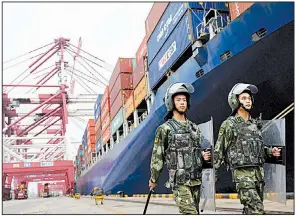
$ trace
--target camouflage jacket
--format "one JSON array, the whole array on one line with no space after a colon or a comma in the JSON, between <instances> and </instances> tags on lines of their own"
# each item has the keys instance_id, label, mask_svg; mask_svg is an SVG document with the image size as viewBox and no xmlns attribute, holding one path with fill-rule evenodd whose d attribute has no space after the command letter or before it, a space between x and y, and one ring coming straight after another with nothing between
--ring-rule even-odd
<instances>
[{"instance_id":1,"label":"camouflage jacket","mask_svg":"<svg viewBox=\"0 0 298 218\"><path fill-rule=\"evenodd\" d=\"M221 165L221 164L225 164L228 169L228 164L227 162L226 164L224 151L226 151L233 141L235 134L236 134L233 129L233 123L229 120L225 120L222 124L220 128L218 137L214 150L214 165L216 177L218 175L218 171ZM232 173L232 178L233 182L252 181L263 181L264 179L264 171L263 167L244 167L242 168L238 168L233 170ZM238 121L256 123L256 119L250 119L246 121L241 117L237 114L236 113L235 117ZM264 145L265 149L265 159L273 154L272 153L272 148L265 146Z\"/></svg>"},{"instance_id":2,"label":"camouflage jacket","mask_svg":"<svg viewBox=\"0 0 298 218\"><path fill-rule=\"evenodd\" d=\"M152 154L150 167L151 171L151 176L150 181L153 183L157 183L159 177L166 162L165 157L166 157L165 152L168 147L168 139L167 137L169 133L169 131L171 131L169 126L168 125L166 121L165 123L158 127L156 131ZM186 181L184 185L193 186L200 185L201 183L201 179L196 179L192 180L190 179ZM202 142L201 133L198 126L196 125L198 129L197 134L198 132L200 142L199 144L203 143ZM187 125L187 123L192 121L187 120L185 121L178 121L183 125ZM164 185L168 188L169 188L169 186L168 182Z\"/></svg>"}]
</instances>

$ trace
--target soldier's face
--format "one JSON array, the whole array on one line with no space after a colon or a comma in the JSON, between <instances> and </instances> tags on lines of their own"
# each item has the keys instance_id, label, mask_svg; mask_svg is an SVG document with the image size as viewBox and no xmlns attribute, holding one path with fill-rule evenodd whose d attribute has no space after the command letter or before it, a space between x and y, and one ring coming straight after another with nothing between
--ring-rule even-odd
<instances>
[{"instance_id":1,"label":"soldier's face","mask_svg":"<svg viewBox=\"0 0 298 218\"><path fill-rule=\"evenodd\" d=\"M174 97L174 102L175 106L179 111L184 112L187 110L187 100L186 96L182 95L178 95Z\"/></svg>"},{"instance_id":2,"label":"soldier's face","mask_svg":"<svg viewBox=\"0 0 298 218\"><path fill-rule=\"evenodd\" d=\"M252 101L251 96L247 93L243 93L239 95L239 102L242 103L242 104L245 108L250 109L252 108Z\"/></svg>"}]
</instances>

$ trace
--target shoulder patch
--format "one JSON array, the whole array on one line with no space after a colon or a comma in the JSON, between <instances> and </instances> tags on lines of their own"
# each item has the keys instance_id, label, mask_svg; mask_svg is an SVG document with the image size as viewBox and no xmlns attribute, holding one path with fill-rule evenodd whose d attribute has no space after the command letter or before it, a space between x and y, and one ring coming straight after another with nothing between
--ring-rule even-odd
<instances>
[{"instance_id":1,"label":"shoulder patch","mask_svg":"<svg viewBox=\"0 0 298 218\"><path fill-rule=\"evenodd\" d=\"M159 139L160 138L156 137L154 143L158 143Z\"/></svg>"}]
</instances>

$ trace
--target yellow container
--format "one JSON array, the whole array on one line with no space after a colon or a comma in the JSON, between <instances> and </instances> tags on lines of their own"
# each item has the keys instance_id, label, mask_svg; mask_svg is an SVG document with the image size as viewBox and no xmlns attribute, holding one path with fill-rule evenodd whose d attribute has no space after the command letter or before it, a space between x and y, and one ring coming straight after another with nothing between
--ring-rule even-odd
<instances>
[{"instance_id":1,"label":"yellow container","mask_svg":"<svg viewBox=\"0 0 298 218\"><path fill-rule=\"evenodd\" d=\"M147 92L146 83L146 77L144 76L143 78L135 89L134 94L133 92L134 97L134 101L135 107L136 109L142 101L143 101L146 96Z\"/></svg>"},{"instance_id":2,"label":"yellow container","mask_svg":"<svg viewBox=\"0 0 298 218\"><path fill-rule=\"evenodd\" d=\"M125 116L126 119L132 114L135 108L134 105L134 96L133 91L131 95L128 99L124 106Z\"/></svg>"}]
</instances>

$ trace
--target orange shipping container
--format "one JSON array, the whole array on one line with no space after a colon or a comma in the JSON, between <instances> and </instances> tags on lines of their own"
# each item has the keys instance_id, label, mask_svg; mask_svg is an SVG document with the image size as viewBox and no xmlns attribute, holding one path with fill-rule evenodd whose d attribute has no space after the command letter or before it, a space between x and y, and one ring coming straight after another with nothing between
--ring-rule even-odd
<instances>
[{"instance_id":1,"label":"orange shipping container","mask_svg":"<svg viewBox=\"0 0 298 218\"><path fill-rule=\"evenodd\" d=\"M105 116L101 122L102 122L102 131L105 131L108 126L109 128L111 120L110 115L109 113L106 117Z\"/></svg>"},{"instance_id":2,"label":"orange shipping container","mask_svg":"<svg viewBox=\"0 0 298 218\"><path fill-rule=\"evenodd\" d=\"M133 91L131 95L128 99L124 106L124 111L126 120L132 113L133 113L135 108L134 105L134 98Z\"/></svg>"},{"instance_id":3,"label":"orange shipping container","mask_svg":"<svg viewBox=\"0 0 298 218\"><path fill-rule=\"evenodd\" d=\"M95 144L95 134L91 136L88 138L88 145L91 144Z\"/></svg>"},{"instance_id":4,"label":"orange shipping container","mask_svg":"<svg viewBox=\"0 0 298 218\"><path fill-rule=\"evenodd\" d=\"M94 119L89 119L87 126L87 128L92 127L94 127L95 126Z\"/></svg>"},{"instance_id":5,"label":"orange shipping container","mask_svg":"<svg viewBox=\"0 0 298 218\"><path fill-rule=\"evenodd\" d=\"M232 21L239 16L245 11L249 8L255 3L253 2L229 2L229 10L231 18L231 22Z\"/></svg>"},{"instance_id":6,"label":"orange shipping container","mask_svg":"<svg viewBox=\"0 0 298 218\"><path fill-rule=\"evenodd\" d=\"M135 108L137 108L146 96L147 92L146 81L146 77L143 77L143 78L139 84L136 88L134 92L134 100Z\"/></svg>"},{"instance_id":7,"label":"orange shipping container","mask_svg":"<svg viewBox=\"0 0 298 218\"><path fill-rule=\"evenodd\" d=\"M102 141L103 143L101 144L105 145L110 139L110 126L108 126L108 127L103 133L102 137Z\"/></svg>"}]
</instances>

